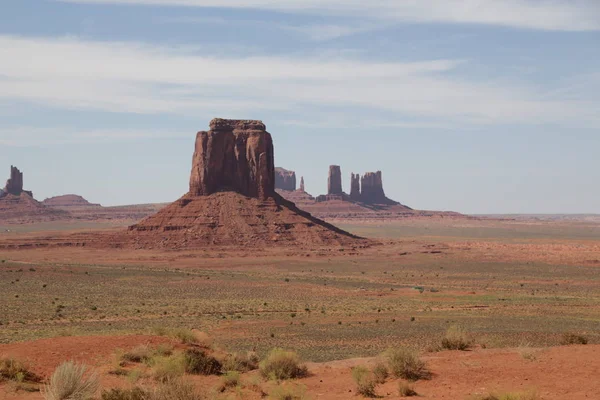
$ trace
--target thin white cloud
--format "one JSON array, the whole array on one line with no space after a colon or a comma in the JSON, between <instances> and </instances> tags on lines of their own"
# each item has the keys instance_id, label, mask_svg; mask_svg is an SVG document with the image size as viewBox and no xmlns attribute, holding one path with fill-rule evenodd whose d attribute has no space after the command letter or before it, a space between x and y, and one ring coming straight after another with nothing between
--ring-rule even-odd
<instances>
[{"instance_id":1,"label":"thin white cloud","mask_svg":"<svg viewBox=\"0 0 600 400\"><path fill-rule=\"evenodd\" d=\"M90 4L126 4L249 9L324 15L361 17L400 22L408 22L481 24L543 30L577 31L600 30L600 3L596 0L571 0L567 1L553 0L372 0L368 1L362 0L57 0L66 2Z\"/></svg>"},{"instance_id":2,"label":"thin white cloud","mask_svg":"<svg viewBox=\"0 0 600 400\"><path fill-rule=\"evenodd\" d=\"M529 123L567 122L572 125L590 125L598 123L597 104L592 101L565 101L555 95L551 100L545 99L545 94L527 86L502 83L476 82L457 77L468 64L462 60L435 60L416 62L383 62L342 58L329 55L323 58L263 57L214 57L195 54L188 49L175 49L132 43L93 42L69 38L29 38L0 35L0 99L15 99L59 108L100 110L109 112L197 114L228 116L262 114L266 111L289 114L302 112L304 118L310 118L311 109L321 112L328 107L346 109L369 117L369 111L376 110L420 120L415 123L431 120L468 124Z\"/></svg>"},{"instance_id":3,"label":"thin white cloud","mask_svg":"<svg viewBox=\"0 0 600 400\"><path fill-rule=\"evenodd\" d=\"M75 130L70 127L58 127L42 128L34 126L8 126L4 127L0 127L0 145L16 147L23 147L52 145L74 143L93 143L123 141L133 141L143 139L186 138L190 138L190 133L144 130L110 129L82 130Z\"/></svg>"}]
</instances>

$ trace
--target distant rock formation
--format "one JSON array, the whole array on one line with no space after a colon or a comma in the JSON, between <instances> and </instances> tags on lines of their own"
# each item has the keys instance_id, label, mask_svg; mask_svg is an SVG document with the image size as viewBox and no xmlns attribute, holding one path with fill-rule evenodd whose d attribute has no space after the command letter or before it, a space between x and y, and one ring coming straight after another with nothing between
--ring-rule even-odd
<instances>
[{"instance_id":1,"label":"distant rock formation","mask_svg":"<svg viewBox=\"0 0 600 400\"><path fill-rule=\"evenodd\" d=\"M356 174L356 176L353 172L351 175L351 188L350 197L352 200L359 201L361 200L361 193L360 178L359 174Z\"/></svg>"},{"instance_id":2,"label":"distant rock formation","mask_svg":"<svg viewBox=\"0 0 600 400\"><path fill-rule=\"evenodd\" d=\"M302 175L300 185L300 189L299 189L301 192L305 192L305 185L304 178Z\"/></svg>"},{"instance_id":3,"label":"distant rock formation","mask_svg":"<svg viewBox=\"0 0 600 400\"><path fill-rule=\"evenodd\" d=\"M228 120L216 119L210 122L211 131L198 133L193 158L189 192L178 200L137 224L129 227L127 232L111 239L109 245L139 248L160 248L177 249L202 248L208 246L247 246L252 249L257 246L290 245L354 245L366 242L297 208L295 204L285 199L275 192L274 148L271 136L261 121Z\"/></svg>"},{"instance_id":4,"label":"distant rock formation","mask_svg":"<svg viewBox=\"0 0 600 400\"><path fill-rule=\"evenodd\" d=\"M363 175L361 179L361 201L367 204L379 204L394 205L401 204L386 197L383 187L382 174L381 170L376 172L368 172Z\"/></svg>"},{"instance_id":5,"label":"distant rock formation","mask_svg":"<svg viewBox=\"0 0 600 400\"><path fill-rule=\"evenodd\" d=\"M7 180L6 185L3 191L3 195L10 194L15 196L19 196L23 193L25 193L32 197L33 197L32 191L23 191L23 174L17 167L11 166L10 178Z\"/></svg>"},{"instance_id":6,"label":"distant rock formation","mask_svg":"<svg viewBox=\"0 0 600 400\"><path fill-rule=\"evenodd\" d=\"M45 205L53 207L100 207L100 204L93 204L89 202L82 196L71 194L48 198L41 202Z\"/></svg>"},{"instance_id":7,"label":"distant rock formation","mask_svg":"<svg viewBox=\"0 0 600 400\"><path fill-rule=\"evenodd\" d=\"M328 195L343 195L342 182L342 177L341 170L340 166L335 165L331 165L329 169L328 184Z\"/></svg>"},{"instance_id":8,"label":"distant rock formation","mask_svg":"<svg viewBox=\"0 0 600 400\"><path fill-rule=\"evenodd\" d=\"M210 131L201 131L197 134L190 181L190 195L197 196L206 196L221 191L234 191L248 197L266 199L275 196L275 179L272 138L262 121L213 119L210 123Z\"/></svg>"},{"instance_id":9,"label":"distant rock formation","mask_svg":"<svg viewBox=\"0 0 600 400\"><path fill-rule=\"evenodd\" d=\"M296 191L296 175L295 171L290 171L283 168L276 167L275 170L275 188L277 189L289 191Z\"/></svg>"}]
</instances>

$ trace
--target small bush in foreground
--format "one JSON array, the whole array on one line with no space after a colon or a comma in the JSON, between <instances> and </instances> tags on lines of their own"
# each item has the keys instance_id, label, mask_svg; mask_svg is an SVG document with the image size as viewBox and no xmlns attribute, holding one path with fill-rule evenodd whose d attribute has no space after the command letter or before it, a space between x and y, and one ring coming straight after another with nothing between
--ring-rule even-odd
<instances>
[{"instance_id":1,"label":"small bush in foreground","mask_svg":"<svg viewBox=\"0 0 600 400\"><path fill-rule=\"evenodd\" d=\"M186 350L184 355L185 365L185 372L198 375L219 375L222 369L222 365L220 361L210 355L205 350L194 348Z\"/></svg>"},{"instance_id":2,"label":"small bush in foreground","mask_svg":"<svg viewBox=\"0 0 600 400\"><path fill-rule=\"evenodd\" d=\"M222 378L221 384L219 390L219 391L223 392L229 389L237 387L240 385L240 373L235 371L228 371Z\"/></svg>"},{"instance_id":3,"label":"small bush in foreground","mask_svg":"<svg viewBox=\"0 0 600 400\"><path fill-rule=\"evenodd\" d=\"M380 362L376 364L376 365L373 369L373 374L375 378L377 384L384 384L389 376L389 373L387 367L382 363Z\"/></svg>"},{"instance_id":4,"label":"small bush in foreground","mask_svg":"<svg viewBox=\"0 0 600 400\"><path fill-rule=\"evenodd\" d=\"M450 350L459 350L463 351L469 349L472 345L472 341L469 339L467 331L463 327L454 325L448 328L445 336L442 340L442 348Z\"/></svg>"},{"instance_id":5,"label":"small bush in foreground","mask_svg":"<svg viewBox=\"0 0 600 400\"><path fill-rule=\"evenodd\" d=\"M148 400L199 400L203 398L194 386L193 384L180 379L174 379L166 382L158 386L153 393L149 396Z\"/></svg>"},{"instance_id":6,"label":"small bush in foreground","mask_svg":"<svg viewBox=\"0 0 600 400\"><path fill-rule=\"evenodd\" d=\"M95 395L99 388L99 381L98 376L94 373L90 373L85 365L81 364L77 364L72 361L64 363L57 367L50 379L49 384L45 385L42 391L43 395L46 400L85 400L90 399Z\"/></svg>"},{"instance_id":7,"label":"small bush in foreground","mask_svg":"<svg viewBox=\"0 0 600 400\"><path fill-rule=\"evenodd\" d=\"M282 350L283 349L273 349L269 354L266 359L260 363L260 372L265 377L272 380L283 380L299 378L303 377L307 375L307 371L306 367L301 365L299 357L295 352Z\"/></svg>"},{"instance_id":8,"label":"small bush in foreground","mask_svg":"<svg viewBox=\"0 0 600 400\"><path fill-rule=\"evenodd\" d=\"M139 363L148 362L153 356L153 351L149 346L145 345L140 345L123 354L121 357L121 360L135 363Z\"/></svg>"},{"instance_id":9,"label":"small bush in foreground","mask_svg":"<svg viewBox=\"0 0 600 400\"><path fill-rule=\"evenodd\" d=\"M398 392L400 397L408 397L419 396L409 383L402 381L399 383Z\"/></svg>"},{"instance_id":10,"label":"small bush in foreground","mask_svg":"<svg viewBox=\"0 0 600 400\"><path fill-rule=\"evenodd\" d=\"M33 373L29 371L23 363L15 359L11 358L4 358L0 360L0 382L3 380L11 380L19 382L38 382L40 379Z\"/></svg>"},{"instance_id":11,"label":"small bush in foreground","mask_svg":"<svg viewBox=\"0 0 600 400\"><path fill-rule=\"evenodd\" d=\"M161 382L165 382L173 380L178 378L184 375L186 371L186 361L183 355L179 354L174 356L168 357L156 357L153 359L154 365L154 378Z\"/></svg>"},{"instance_id":12,"label":"small bush in foreground","mask_svg":"<svg viewBox=\"0 0 600 400\"><path fill-rule=\"evenodd\" d=\"M588 342L587 338L581 335L573 333L566 333L565 335L564 333L561 343L563 345L584 345L588 344Z\"/></svg>"},{"instance_id":13,"label":"small bush in foreground","mask_svg":"<svg viewBox=\"0 0 600 400\"><path fill-rule=\"evenodd\" d=\"M377 384L374 374L365 367L363 366L357 366L352 369L352 376L357 386L357 392L361 395L365 397L372 398L376 397L375 389Z\"/></svg>"},{"instance_id":14,"label":"small bush in foreground","mask_svg":"<svg viewBox=\"0 0 600 400\"><path fill-rule=\"evenodd\" d=\"M389 350L387 354L388 364L390 370L393 375L398 378L401 378L412 381L416 381L420 379L425 379L429 378L429 373L424 362L420 358L417 352L408 348L401 347L399 348Z\"/></svg>"},{"instance_id":15,"label":"small bush in foreground","mask_svg":"<svg viewBox=\"0 0 600 400\"><path fill-rule=\"evenodd\" d=\"M149 394L140 388L137 387L132 389L112 389L109 391L103 391L101 395L101 400L148 400Z\"/></svg>"},{"instance_id":16,"label":"small bush in foreground","mask_svg":"<svg viewBox=\"0 0 600 400\"><path fill-rule=\"evenodd\" d=\"M249 352L245 355L236 353L228 355L223 364L223 371L236 371L244 373L258 369L259 365L259 359L258 355L254 352Z\"/></svg>"},{"instance_id":17,"label":"small bush in foreground","mask_svg":"<svg viewBox=\"0 0 600 400\"><path fill-rule=\"evenodd\" d=\"M305 388L301 386L289 385L282 385L274 388L269 394L269 398L275 400L306 400L307 398L305 392L306 392Z\"/></svg>"}]
</instances>

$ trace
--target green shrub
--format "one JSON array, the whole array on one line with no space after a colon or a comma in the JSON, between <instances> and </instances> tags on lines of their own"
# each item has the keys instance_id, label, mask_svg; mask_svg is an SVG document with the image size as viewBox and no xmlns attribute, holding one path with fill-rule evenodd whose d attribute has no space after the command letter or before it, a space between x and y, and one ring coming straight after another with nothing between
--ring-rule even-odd
<instances>
[{"instance_id":1,"label":"green shrub","mask_svg":"<svg viewBox=\"0 0 600 400\"><path fill-rule=\"evenodd\" d=\"M101 395L101 400L148 400L149 394L137 386L136 388L130 389L112 389L109 391L103 391Z\"/></svg>"},{"instance_id":2,"label":"green shrub","mask_svg":"<svg viewBox=\"0 0 600 400\"><path fill-rule=\"evenodd\" d=\"M140 345L123 354L121 358L124 361L136 363L144 363L149 361L153 356L153 351L149 346L145 345Z\"/></svg>"},{"instance_id":3,"label":"green shrub","mask_svg":"<svg viewBox=\"0 0 600 400\"><path fill-rule=\"evenodd\" d=\"M352 369L352 375L353 379L356 384L357 388L357 392L361 395L365 397L372 398L376 397L375 389L377 384L373 373L363 366L357 366Z\"/></svg>"},{"instance_id":4,"label":"green shrub","mask_svg":"<svg viewBox=\"0 0 600 400\"><path fill-rule=\"evenodd\" d=\"M401 397L408 397L419 396L409 383L402 381L399 384L398 390L400 398Z\"/></svg>"},{"instance_id":5,"label":"green shrub","mask_svg":"<svg viewBox=\"0 0 600 400\"><path fill-rule=\"evenodd\" d=\"M210 355L203 349L194 348L186 350L184 355L185 363L185 370L187 373L199 375L219 375L222 370L222 365L220 361Z\"/></svg>"},{"instance_id":6,"label":"green shrub","mask_svg":"<svg viewBox=\"0 0 600 400\"><path fill-rule=\"evenodd\" d=\"M171 330L171 335L180 340L182 344L195 344L199 341L196 335L192 330L188 329L180 328L181 329L176 329L172 331Z\"/></svg>"},{"instance_id":7,"label":"green shrub","mask_svg":"<svg viewBox=\"0 0 600 400\"><path fill-rule=\"evenodd\" d=\"M442 348L450 350L459 350L463 351L469 349L472 345L472 341L469 339L467 331L462 327L457 325L449 327L444 338L442 340Z\"/></svg>"},{"instance_id":8,"label":"green shrub","mask_svg":"<svg viewBox=\"0 0 600 400\"><path fill-rule=\"evenodd\" d=\"M561 344L566 345L584 345L588 344L588 342L587 338L581 335L573 333L565 333L562 339Z\"/></svg>"},{"instance_id":9,"label":"green shrub","mask_svg":"<svg viewBox=\"0 0 600 400\"><path fill-rule=\"evenodd\" d=\"M413 381L429 378L429 373L424 362L420 358L417 352L411 349L403 347L388 350L387 357L389 370L395 377Z\"/></svg>"},{"instance_id":10,"label":"green shrub","mask_svg":"<svg viewBox=\"0 0 600 400\"><path fill-rule=\"evenodd\" d=\"M387 367L383 364L384 363L378 362L373 369L373 374L377 383L380 384L384 384L389 376L389 373Z\"/></svg>"},{"instance_id":11,"label":"green shrub","mask_svg":"<svg viewBox=\"0 0 600 400\"><path fill-rule=\"evenodd\" d=\"M44 386L42 391L43 395L46 400L85 400L93 398L99 388L99 381L98 376L94 373L89 373L87 367L82 364L77 364L72 361L68 361L58 366L52 375L48 384Z\"/></svg>"},{"instance_id":12,"label":"green shrub","mask_svg":"<svg viewBox=\"0 0 600 400\"><path fill-rule=\"evenodd\" d=\"M296 353L291 351L287 351L280 349L273 349L269 354L266 359L261 362L259 367L262 375L267 378L273 380L283 380L299 378L307 375L307 371L306 367L301 365L300 359Z\"/></svg>"}]
</instances>

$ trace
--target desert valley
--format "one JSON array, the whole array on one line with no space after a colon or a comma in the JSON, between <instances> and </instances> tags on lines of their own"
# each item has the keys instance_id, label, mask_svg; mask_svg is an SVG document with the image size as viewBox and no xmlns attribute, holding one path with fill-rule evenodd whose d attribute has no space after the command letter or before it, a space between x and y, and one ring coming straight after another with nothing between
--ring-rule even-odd
<instances>
[{"instance_id":1,"label":"desert valley","mask_svg":"<svg viewBox=\"0 0 600 400\"><path fill-rule=\"evenodd\" d=\"M274 166L286 164L277 155L278 132L270 134L262 121L214 119L196 138L188 193L171 203L104 207L73 193L38 201L35 188L27 186L27 172L12 166L8 182L0 194L0 399L261 399L294 399L415 398L461 400L597 399L600 395L600 219L591 215L567 216L466 215L456 211L419 210L419 206L386 197L383 182L397 179L389 170L350 175L350 193L345 193L342 166L330 166L327 194L309 194L295 172ZM60 397L59 392L82 390L79 397Z\"/></svg>"}]
</instances>

